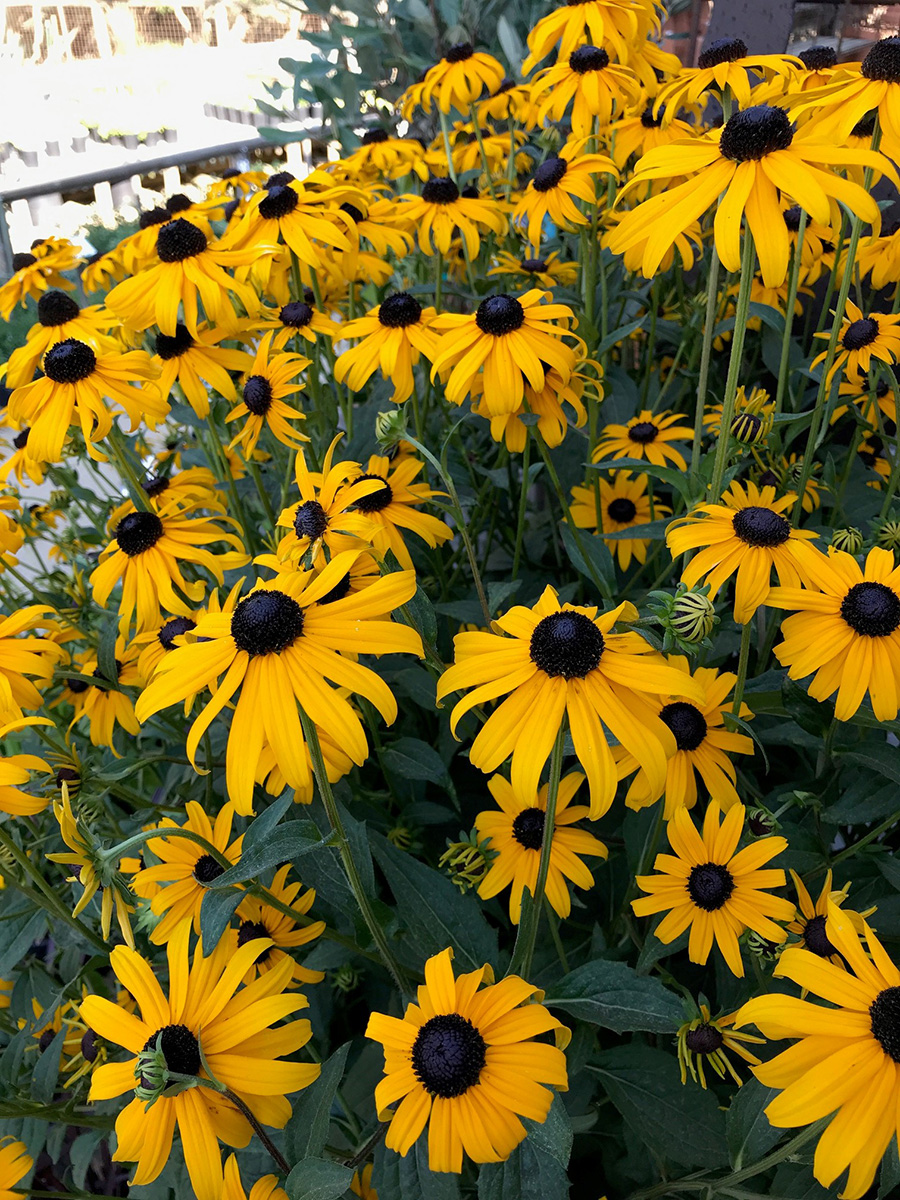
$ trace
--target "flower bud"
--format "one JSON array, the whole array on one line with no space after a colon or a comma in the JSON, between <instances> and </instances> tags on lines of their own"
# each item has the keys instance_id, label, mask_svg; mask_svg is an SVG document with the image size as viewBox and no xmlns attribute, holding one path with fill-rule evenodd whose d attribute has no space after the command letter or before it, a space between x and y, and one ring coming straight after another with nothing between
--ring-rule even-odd
<instances>
[{"instance_id":1,"label":"flower bud","mask_svg":"<svg viewBox=\"0 0 900 1200\"><path fill-rule=\"evenodd\" d=\"M896 520L885 520L881 524L876 533L876 544L880 547L889 551L895 551L900 550L900 521Z\"/></svg>"},{"instance_id":2,"label":"flower bud","mask_svg":"<svg viewBox=\"0 0 900 1200\"><path fill-rule=\"evenodd\" d=\"M407 429L407 418L405 410L401 408L377 414L375 422L375 435L380 446L386 451L392 450L404 439Z\"/></svg>"},{"instance_id":3,"label":"flower bud","mask_svg":"<svg viewBox=\"0 0 900 1200\"><path fill-rule=\"evenodd\" d=\"M864 540L862 532L858 528L850 527L842 529L838 529L834 531L831 538L830 545L836 549L855 555L859 553L862 548Z\"/></svg>"},{"instance_id":4,"label":"flower bud","mask_svg":"<svg viewBox=\"0 0 900 1200\"><path fill-rule=\"evenodd\" d=\"M674 633L681 639L690 643L702 641L710 635L717 621L713 604L706 595L700 592L688 591L674 599L669 623Z\"/></svg>"}]
</instances>

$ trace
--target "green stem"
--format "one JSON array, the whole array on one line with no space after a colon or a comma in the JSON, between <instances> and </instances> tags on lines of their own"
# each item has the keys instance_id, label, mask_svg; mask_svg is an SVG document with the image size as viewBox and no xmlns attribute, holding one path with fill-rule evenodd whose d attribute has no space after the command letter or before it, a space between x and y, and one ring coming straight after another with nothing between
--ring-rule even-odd
<instances>
[{"instance_id":1,"label":"green stem","mask_svg":"<svg viewBox=\"0 0 900 1200\"><path fill-rule=\"evenodd\" d=\"M731 439L730 432L743 354L754 268L755 249L750 229L745 229L742 256L739 291L736 307L735 320L720 430L710 488L713 502L717 502L721 495L723 478Z\"/></svg>"},{"instance_id":2,"label":"green stem","mask_svg":"<svg viewBox=\"0 0 900 1200\"><path fill-rule=\"evenodd\" d=\"M526 437L522 457L522 476L517 521L511 577L514 581L518 576L523 542L529 485L529 477L531 434L530 428L526 426Z\"/></svg>"},{"instance_id":3,"label":"green stem","mask_svg":"<svg viewBox=\"0 0 900 1200\"><path fill-rule=\"evenodd\" d=\"M560 505L563 510L565 522L571 531L577 547L595 585L602 596L607 599L611 598L608 587L600 577L597 572L581 538L582 531L576 526L571 516L571 511L554 464L539 429L535 428L534 433L541 455L550 476L553 487Z\"/></svg>"},{"instance_id":4,"label":"green stem","mask_svg":"<svg viewBox=\"0 0 900 1200\"><path fill-rule=\"evenodd\" d=\"M706 403L714 329L718 308L718 283L720 262L715 247L713 247L708 281L703 338L695 410L695 420L690 472L692 483L696 483L699 477L701 440Z\"/></svg>"},{"instance_id":5,"label":"green stem","mask_svg":"<svg viewBox=\"0 0 900 1200\"><path fill-rule=\"evenodd\" d=\"M0 847L12 857L32 882L37 890L29 889L29 894L38 900L41 905L76 931L96 948L108 953L108 945L78 918L73 916L69 910L29 857L7 836L4 830L0 827ZM24 890L11 874L10 879L24 894Z\"/></svg>"},{"instance_id":6,"label":"green stem","mask_svg":"<svg viewBox=\"0 0 900 1200\"><path fill-rule=\"evenodd\" d=\"M732 712L735 716L739 716L746 682L751 638L752 623L749 619L742 627L738 670L733 699Z\"/></svg>"},{"instance_id":7,"label":"green stem","mask_svg":"<svg viewBox=\"0 0 900 1200\"><path fill-rule=\"evenodd\" d=\"M797 238L794 248L784 319L785 323L782 342L775 405L775 414L781 414L789 371L790 348L794 321L794 310L798 289L803 245L807 221L807 212L801 209Z\"/></svg>"},{"instance_id":8,"label":"green stem","mask_svg":"<svg viewBox=\"0 0 900 1200\"><path fill-rule=\"evenodd\" d=\"M351 851L349 840L328 778L315 724L300 706L299 713L305 739L308 746L319 793L326 811L349 885L374 943L400 994L408 991L405 972L395 958L385 933L376 918Z\"/></svg>"},{"instance_id":9,"label":"green stem","mask_svg":"<svg viewBox=\"0 0 900 1200\"><path fill-rule=\"evenodd\" d=\"M442 303L443 263L443 255L438 251L435 261L435 286L434 290L435 304L435 309L437 313L441 313Z\"/></svg>"},{"instance_id":10,"label":"green stem","mask_svg":"<svg viewBox=\"0 0 900 1200\"><path fill-rule=\"evenodd\" d=\"M450 139L449 120L448 115L439 106L439 118L447 161L448 171L450 177L454 183L458 183L457 176L452 156Z\"/></svg>"},{"instance_id":11,"label":"green stem","mask_svg":"<svg viewBox=\"0 0 900 1200\"><path fill-rule=\"evenodd\" d=\"M483 141L482 134L474 104L470 108L469 115L473 125L477 142L479 147L480 155L489 190L492 200L496 201L497 197L494 188L490 168Z\"/></svg>"},{"instance_id":12,"label":"green stem","mask_svg":"<svg viewBox=\"0 0 900 1200\"><path fill-rule=\"evenodd\" d=\"M119 473L126 483L131 498L137 509L145 511L152 511L149 499L130 461L129 453L122 434L115 424L106 438L107 447Z\"/></svg>"},{"instance_id":13,"label":"green stem","mask_svg":"<svg viewBox=\"0 0 900 1200\"><path fill-rule=\"evenodd\" d=\"M561 721L551 755L547 800L538 872L531 906L527 914L523 913L517 938L510 964L508 974L518 974L527 980L530 973L549 871L555 823L565 737L565 722Z\"/></svg>"}]
</instances>

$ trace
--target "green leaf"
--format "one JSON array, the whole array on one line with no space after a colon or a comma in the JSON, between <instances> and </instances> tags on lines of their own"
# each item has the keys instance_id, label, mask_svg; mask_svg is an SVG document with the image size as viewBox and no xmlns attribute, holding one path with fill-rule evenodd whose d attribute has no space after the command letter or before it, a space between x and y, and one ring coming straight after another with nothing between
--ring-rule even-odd
<instances>
[{"instance_id":1,"label":"green leaf","mask_svg":"<svg viewBox=\"0 0 900 1200\"><path fill-rule=\"evenodd\" d=\"M380 1197L385 1197L391 1200L459 1200L459 1177L453 1174L432 1172L428 1165L428 1139L421 1135L404 1158L380 1145L375 1154L372 1182Z\"/></svg>"},{"instance_id":2,"label":"green leaf","mask_svg":"<svg viewBox=\"0 0 900 1200\"><path fill-rule=\"evenodd\" d=\"M210 954L220 940L234 913L246 893L238 888L230 888L225 890L209 890L202 897L200 916L203 951L205 955Z\"/></svg>"},{"instance_id":3,"label":"green leaf","mask_svg":"<svg viewBox=\"0 0 900 1200\"><path fill-rule=\"evenodd\" d=\"M497 25L497 35L500 46L506 58L512 74L517 77L520 73L524 54L524 48L518 33L504 13L499 18Z\"/></svg>"},{"instance_id":4,"label":"green leaf","mask_svg":"<svg viewBox=\"0 0 900 1200\"><path fill-rule=\"evenodd\" d=\"M285 1148L288 1159L293 1162L321 1154L328 1139L331 1109L344 1072L349 1046L349 1041L335 1051L323 1065L319 1078L301 1093L293 1108L293 1114L285 1130Z\"/></svg>"},{"instance_id":5,"label":"green leaf","mask_svg":"<svg viewBox=\"0 0 900 1200\"><path fill-rule=\"evenodd\" d=\"M548 1007L559 1008L575 1017L620 1033L634 1031L661 1033L674 1033L683 1021L681 1000L654 977L640 975L625 963L607 960L598 960L586 964L567 975L550 989L551 995L543 1001Z\"/></svg>"},{"instance_id":6,"label":"green leaf","mask_svg":"<svg viewBox=\"0 0 900 1200\"><path fill-rule=\"evenodd\" d=\"M634 1043L603 1052L588 1069L598 1074L610 1099L632 1131L653 1152L684 1166L712 1168L727 1165L724 1117L714 1093L704 1090L690 1080L683 1086L680 1081L678 1064L674 1057L650 1046Z\"/></svg>"},{"instance_id":7,"label":"green leaf","mask_svg":"<svg viewBox=\"0 0 900 1200\"><path fill-rule=\"evenodd\" d=\"M336 1162L319 1158L307 1158L298 1163L291 1171L285 1183L285 1189L290 1200L338 1200L349 1187L353 1176L351 1169Z\"/></svg>"},{"instance_id":8,"label":"green leaf","mask_svg":"<svg viewBox=\"0 0 900 1200\"><path fill-rule=\"evenodd\" d=\"M650 540L664 540L666 532L671 522L670 518L650 521L643 525L630 527L626 529L609 532L603 534L604 539L618 540L637 537Z\"/></svg>"},{"instance_id":9,"label":"green leaf","mask_svg":"<svg viewBox=\"0 0 900 1200\"><path fill-rule=\"evenodd\" d=\"M480 902L472 895L464 895L443 875L393 846L386 838L373 834L371 839L372 849L394 896L398 914L406 930L408 939L421 962L451 945L454 949L457 968L466 971L477 969L487 962L497 963L497 935L484 918Z\"/></svg>"},{"instance_id":10,"label":"green leaf","mask_svg":"<svg viewBox=\"0 0 900 1200\"><path fill-rule=\"evenodd\" d=\"M560 522L560 529L563 543L570 561L579 573L589 579L600 591L604 598L610 599L614 596L616 586L615 569L612 557L602 538L593 534L586 530L579 530L577 536L567 522Z\"/></svg>"},{"instance_id":11,"label":"green leaf","mask_svg":"<svg viewBox=\"0 0 900 1200\"><path fill-rule=\"evenodd\" d=\"M758 1080L751 1078L736 1092L726 1115L726 1136L732 1168L738 1170L759 1160L782 1138L784 1131L771 1125L763 1110L778 1093L775 1089L763 1086Z\"/></svg>"},{"instance_id":12,"label":"green leaf","mask_svg":"<svg viewBox=\"0 0 900 1200\"><path fill-rule=\"evenodd\" d=\"M403 779L433 782L452 793L453 787L447 768L443 760L434 748L420 739L404 737L386 749L383 756L386 767Z\"/></svg>"},{"instance_id":13,"label":"green leaf","mask_svg":"<svg viewBox=\"0 0 900 1200\"><path fill-rule=\"evenodd\" d=\"M573 1139L571 1126L561 1099L557 1096L543 1125L527 1120L523 1122L528 1130L528 1135L506 1162L499 1164L485 1164L480 1168L478 1180L478 1200L568 1200L570 1187L567 1170Z\"/></svg>"},{"instance_id":14,"label":"green leaf","mask_svg":"<svg viewBox=\"0 0 900 1200\"><path fill-rule=\"evenodd\" d=\"M624 340L644 325L645 317L636 320L623 325L612 331L601 341L594 351L594 357L598 359L620 342Z\"/></svg>"},{"instance_id":15,"label":"green leaf","mask_svg":"<svg viewBox=\"0 0 900 1200\"><path fill-rule=\"evenodd\" d=\"M889 1197L896 1197L900 1188L900 1158L898 1158L898 1146L895 1134L882 1161L878 1177L879 1181L878 1200L889 1200Z\"/></svg>"},{"instance_id":16,"label":"green leaf","mask_svg":"<svg viewBox=\"0 0 900 1200\"><path fill-rule=\"evenodd\" d=\"M889 746L886 742L876 743L867 746L865 753L852 751L841 753L839 757L841 761L864 767L867 767L895 783L900 785L900 757L895 746ZM900 806L900 798L897 805Z\"/></svg>"},{"instance_id":17,"label":"green leaf","mask_svg":"<svg viewBox=\"0 0 900 1200\"><path fill-rule=\"evenodd\" d=\"M42 939L47 929L47 918L43 910L30 910L5 919L0 925L0 978L8 979L14 967L19 966L30 946Z\"/></svg>"},{"instance_id":18,"label":"green leaf","mask_svg":"<svg viewBox=\"0 0 900 1200\"><path fill-rule=\"evenodd\" d=\"M243 853L247 853L251 848L264 842L293 805L293 794L289 789L283 796L270 805L258 816L251 823L244 836L242 845Z\"/></svg>"},{"instance_id":19,"label":"green leaf","mask_svg":"<svg viewBox=\"0 0 900 1200\"><path fill-rule=\"evenodd\" d=\"M675 468L658 466L643 460L623 458L621 459L607 459L589 465L596 470L617 470L624 469L652 476L670 485L689 503L692 499L690 478L688 474Z\"/></svg>"},{"instance_id":20,"label":"green leaf","mask_svg":"<svg viewBox=\"0 0 900 1200\"><path fill-rule=\"evenodd\" d=\"M118 632L118 624L114 619L109 618L101 635L98 647L98 668L102 676L108 683L110 689L118 690L118 671L115 651Z\"/></svg>"},{"instance_id":21,"label":"green leaf","mask_svg":"<svg viewBox=\"0 0 900 1200\"><path fill-rule=\"evenodd\" d=\"M45 1104L51 1101L58 1081L62 1049L68 1030L64 1025L55 1035L52 1041L40 1054L31 1076L31 1095L37 1100Z\"/></svg>"},{"instance_id":22,"label":"green leaf","mask_svg":"<svg viewBox=\"0 0 900 1200\"><path fill-rule=\"evenodd\" d=\"M237 864L215 879L209 887L218 890L258 877L272 867L280 863L294 860L311 851L330 845L330 841L321 837L314 824L308 820L298 820L289 822L273 831L263 844L252 846L248 852L243 854Z\"/></svg>"}]
</instances>

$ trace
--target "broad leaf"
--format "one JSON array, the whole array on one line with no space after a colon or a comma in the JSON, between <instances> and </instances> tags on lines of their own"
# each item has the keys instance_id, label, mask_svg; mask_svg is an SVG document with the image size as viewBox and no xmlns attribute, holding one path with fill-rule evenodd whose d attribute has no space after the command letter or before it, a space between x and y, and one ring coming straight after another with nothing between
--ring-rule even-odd
<instances>
[{"instance_id":1,"label":"broad leaf","mask_svg":"<svg viewBox=\"0 0 900 1200\"><path fill-rule=\"evenodd\" d=\"M654 977L639 974L625 963L598 959L575 970L550 988L550 996L543 1001L548 1007L559 1008L575 1017L618 1032L641 1031L657 1033L674 1033L683 1021L682 1005L679 998Z\"/></svg>"}]
</instances>

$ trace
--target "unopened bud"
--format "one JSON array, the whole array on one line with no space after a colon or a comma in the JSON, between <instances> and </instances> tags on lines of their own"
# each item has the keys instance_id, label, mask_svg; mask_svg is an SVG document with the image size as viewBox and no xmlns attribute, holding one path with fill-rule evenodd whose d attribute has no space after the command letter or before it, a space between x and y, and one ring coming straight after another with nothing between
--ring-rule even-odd
<instances>
[{"instance_id":1,"label":"unopened bud","mask_svg":"<svg viewBox=\"0 0 900 1200\"><path fill-rule=\"evenodd\" d=\"M842 529L838 529L833 532L830 543L835 549L854 555L858 554L862 548L864 540L862 532L858 528L849 527Z\"/></svg>"},{"instance_id":2,"label":"unopened bud","mask_svg":"<svg viewBox=\"0 0 900 1200\"><path fill-rule=\"evenodd\" d=\"M379 413L376 417L375 424L375 435L380 446L386 451L394 449L405 437L407 430L407 418L405 410L401 408Z\"/></svg>"}]
</instances>

